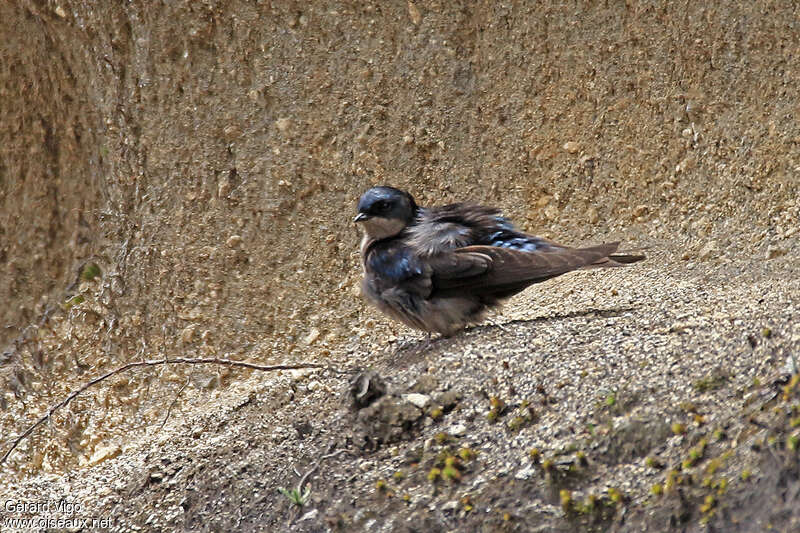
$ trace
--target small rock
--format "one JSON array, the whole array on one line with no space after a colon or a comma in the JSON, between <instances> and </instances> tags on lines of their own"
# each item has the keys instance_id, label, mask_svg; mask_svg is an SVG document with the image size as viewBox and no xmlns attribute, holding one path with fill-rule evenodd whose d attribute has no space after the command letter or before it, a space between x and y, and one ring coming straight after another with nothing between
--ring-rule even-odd
<instances>
[{"instance_id":1,"label":"small rock","mask_svg":"<svg viewBox=\"0 0 800 533\"><path fill-rule=\"evenodd\" d=\"M291 125L291 119L283 117L285 118L279 118L275 123L278 130L282 133L286 133Z\"/></svg>"},{"instance_id":2,"label":"small rock","mask_svg":"<svg viewBox=\"0 0 800 533\"><path fill-rule=\"evenodd\" d=\"M424 374L419 377L416 383L410 388L410 392L419 393L430 393L436 390L438 386L438 381L433 375L429 374Z\"/></svg>"},{"instance_id":3,"label":"small rock","mask_svg":"<svg viewBox=\"0 0 800 533\"><path fill-rule=\"evenodd\" d=\"M232 249L237 247L241 244L243 239L240 235L233 235L228 238L225 245Z\"/></svg>"},{"instance_id":4,"label":"small rock","mask_svg":"<svg viewBox=\"0 0 800 533\"><path fill-rule=\"evenodd\" d=\"M770 260L784 255L788 252L784 249L780 248L776 246L768 246L765 258L768 260Z\"/></svg>"},{"instance_id":5,"label":"small rock","mask_svg":"<svg viewBox=\"0 0 800 533\"><path fill-rule=\"evenodd\" d=\"M313 432L313 427L307 420L302 422L294 422L293 426L298 435L299 438L302 439L309 435Z\"/></svg>"},{"instance_id":6,"label":"small rock","mask_svg":"<svg viewBox=\"0 0 800 533\"><path fill-rule=\"evenodd\" d=\"M513 476L517 479L524 480L530 479L535 473L536 469L533 465L529 465L524 468L516 472L517 473Z\"/></svg>"},{"instance_id":7,"label":"small rock","mask_svg":"<svg viewBox=\"0 0 800 533\"><path fill-rule=\"evenodd\" d=\"M462 436L466 433L467 429L466 425L461 424L457 424L452 426L451 426L448 431L452 436L454 436L458 437Z\"/></svg>"},{"instance_id":8,"label":"small rock","mask_svg":"<svg viewBox=\"0 0 800 533\"><path fill-rule=\"evenodd\" d=\"M196 326L192 325L183 329L181 333L181 339L182 343L186 344L191 343L194 338L196 330Z\"/></svg>"},{"instance_id":9,"label":"small rock","mask_svg":"<svg viewBox=\"0 0 800 533\"><path fill-rule=\"evenodd\" d=\"M300 519L299 521L314 520L312 519L316 518L319 512L318 509L312 509L304 514Z\"/></svg>"},{"instance_id":10,"label":"small rock","mask_svg":"<svg viewBox=\"0 0 800 533\"><path fill-rule=\"evenodd\" d=\"M368 371L357 374L349 383L349 393L352 398L355 409L361 409L368 406L382 396L386 394L387 388L385 383L376 372Z\"/></svg>"},{"instance_id":11,"label":"small rock","mask_svg":"<svg viewBox=\"0 0 800 533\"><path fill-rule=\"evenodd\" d=\"M698 258L701 260L707 260L717 256L718 254L718 244L714 241L709 241L698 253Z\"/></svg>"},{"instance_id":12,"label":"small rock","mask_svg":"<svg viewBox=\"0 0 800 533\"><path fill-rule=\"evenodd\" d=\"M363 441L365 446L374 448L381 445L406 440L413 437L417 424L423 417L423 411L404 399L393 395L385 395L359 411L357 417L359 429L357 431L357 439Z\"/></svg>"},{"instance_id":13,"label":"small rock","mask_svg":"<svg viewBox=\"0 0 800 533\"><path fill-rule=\"evenodd\" d=\"M219 375L194 375L193 380L194 384L199 388L209 390L216 389L219 384Z\"/></svg>"},{"instance_id":14,"label":"small rock","mask_svg":"<svg viewBox=\"0 0 800 533\"><path fill-rule=\"evenodd\" d=\"M453 409L458 403L461 399L461 394L454 390L450 390L441 394L437 399L437 404L441 405L444 410L448 411Z\"/></svg>"},{"instance_id":15,"label":"small rock","mask_svg":"<svg viewBox=\"0 0 800 533\"><path fill-rule=\"evenodd\" d=\"M98 464L106 460L111 459L117 456L121 453L121 448L117 445L112 446L103 447L96 450L91 457L88 462L88 466L93 466Z\"/></svg>"},{"instance_id":16,"label":"small rock","mask_svg":"<svg viewBox=\"0 0 800 533\"><path fill-rule=\"evenodd\" d=\"M241 136L241 132L240 128L236 125L231 124L224 127L222 131L224 138L229 142L230 142Z\"/></svg>"},{"instance_id":17,"label":"small rock","mask_svg":"<svg viewBox=\"0 0 800 533\"><path fill-rule=\"evenodd\" d=\"M800 370L800 360L795 355L791 354L787 356L785 364L781 369L782 372L791 375L797 374Z\"/></svg>"},{"instance_id":18,"label":"small rock","mask_svg":"<svg viewBox=\"0 0 800 533\"><path fill-rule=\"evenodd\" d=\"M597 209L593 207L590 207L587 211L587 217L588 221L592 224L596 224L599 220L599 215Z\"/></svg>"},{"instance_id":19,"label":"small rock","mask_svg":"<svg viewBox=\"0 0 800 533\"><path fill-rule=\"evenodd\" d=\"M286 429L282 427L278 427L271 433L270 438L273 442L277 443L281 443L285 441L288 437L288 433Z\"/></svg>"},{"instance_id":20,"label":"small rock","mask_svg":"<svg viewBox=\"0 0 800 533\"><path fill-rule=\"evenodd\" d=\"M315 327L310 330L309 334L305 337L303 341L305 345L310 345L314 343L318 339L321 334L318 328Z\"/></svg>"},{"instance_id":21,"label":"small rock","mask_svg":"<svg viewBox=\"0 0 800 533\"><path fill-rule=\"evenodd\" d=\"M408 0L407 6L408 8L409 16L411 20L414 25L419 25L422 17L421 13L414 3L410 0Z\"/></svg>"},{"instance_id":22,"label":"small rock","mask_svg":"<svg viewBox=\"0 0 800 533\"><path fill-rule=\"evenodd\" d=\"M577 153L579 149L579 146L577 142L572 141L568 141L563 145L563 149L569 153L572 154Z\"/></svg>"},{"instance_id":23,"label":"small rock","mask_svg":"<svg viewBox=\"0 0 800 533\"><path fill-rule=\"evenodd\" d=\"M419 408L423 409L429 404L431 400L430 396L422 394L416 393L402 394L402 398L407 401Z\"/></svg>"},{"instance_id":24,"label":"small rock","mask_svg":"<svg viewBox=\"0 0 800 533\"><path fill-rule=\"evenodd\" d=\"M227 196L231 189L231 183L227 178L223 178L218 185L218 197L223 198Z\"/></svg>"},{"instance_id":25,"label":"small rock","mask_svg":"<svg viewBox=\"0 0 800 533\"><path fill-rule=\"evenodd\" d=\"M458 509L459 505L459 502L454 500L455 501L450 501L442 505L442 510L446 512L454 512Z\"/></svg>"},{"instance_id":26,"label":"small rock","mask_svg":"<svg viewBox=\"0 0 800 533\"><path fill-rule=\"evenodd\" d=\"M372 128L372 124L365 124L361 129L359 133L356 137L357 142L363 144L367 142L369 132Z\"/></svg>"}]
</instances>

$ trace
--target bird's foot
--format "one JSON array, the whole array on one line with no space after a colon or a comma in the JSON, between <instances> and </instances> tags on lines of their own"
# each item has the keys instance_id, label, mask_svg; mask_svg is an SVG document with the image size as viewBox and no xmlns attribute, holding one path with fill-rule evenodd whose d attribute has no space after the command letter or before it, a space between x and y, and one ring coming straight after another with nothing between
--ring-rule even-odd
<instances>
[{"instance_id":1,"label":"bird's foot","mask_svg":"<svg viewBox=\"0 0 800 533\"><path fill-rule=\"evenodd\" d=\"M414 353L427 350L438 340L445 337L443 336L433 340L431 333L426 333L426 337L421 340L417 338L399 342L395 353L398 354L407 350Z\"/></svg>"}]
</instances>

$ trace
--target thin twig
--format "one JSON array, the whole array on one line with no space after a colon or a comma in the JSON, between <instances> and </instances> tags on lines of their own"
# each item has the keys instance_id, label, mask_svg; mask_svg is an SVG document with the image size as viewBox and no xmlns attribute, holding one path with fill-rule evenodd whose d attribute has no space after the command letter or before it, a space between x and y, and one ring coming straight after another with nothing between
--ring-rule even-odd
<instances>
[{"instance_id":1,"label":"thin twig","mask_svg":"<svg viewBox=\"0 0 800 533\"><path fill-rule=\"evenodd\" d=\"M346 452L347 451L343 449L335 452L330 453L321 457L310 470L306 472L300 480L297 487L298 492L302 494L304 485L308 482L309 477L317 470L318 470L324 460L331 458Z\"/></svg>"},{"instance_id":2,"label":"thin twig","mask_svg":"<svg viewBox=\"0 0 800 533\"><path fill-rule=\"evenodd\" d=\"M174 397L172 401L168 407L167 412L161 425L159 428L159 432L163 428L171 415L171 411L180 396L185 389L190 383L190 379L187 379L186 381L179 390Z\"/></svg>"},{"instance_id":3,"label":"thin twig","mask_svg":"<svg viewBox=\"0 0 800 533\"><path fill-rule=\"evenodd\" d=\"M308 480L319 468L324 460L328 459L346 452L345 448L323 456L315 463L313 467L302 476L298 484L296 491L298 495L303 496L303 487L307 484ZM287 523L287 528L291 528L293 517L290 516ZM297 472L295 467L295 472Z\"/></svg>"},{"instance_id":4,"label":"thin twig","mask_svg":"<svg viewBox=\"0 0 800 533\"><path fill-rule=\"evenodd\" d=\"M264 365L222 358L175 358L173 359L145 360L129 363L91 380L68 395L65 399L49 408L46 414L41 417L13 441L12 445L0 459L0 466L4 464L10 455L22 441L27 437L39 426L49 419L55 411L67 405L79 395L91 387L113 376L133 368L147 366L155 366L169 364L218 364L252 369L262 371L292 370L305 369L325 369L335 373L346 374L351 372L333 368L317 363L306 363L275 365Z\"/></svg>"}]
</instances>

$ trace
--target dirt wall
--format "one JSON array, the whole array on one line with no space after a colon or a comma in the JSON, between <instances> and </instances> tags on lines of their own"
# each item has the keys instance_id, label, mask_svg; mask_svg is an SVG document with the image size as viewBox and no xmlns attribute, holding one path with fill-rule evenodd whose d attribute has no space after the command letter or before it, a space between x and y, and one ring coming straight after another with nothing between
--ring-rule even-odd
<instances>
[{"instance_id":1,"label":"dirt wall","mask_svg":"<svg viewBox=\"0 0 800 533\"><path fill-rule=\"evenodd\" d=\"M352 288L356 234L347 220L354 200L369 183L388 183L410 188L426 202L466 197L504 205L527 229L586 237L589 232L618 231L634 223L692 238L715 232L779 237L789 223L780 216L794 205L799 169L797 7L793 2L712 5L647 2L568 7L559 3L378 3L374 4L210 2L107 4L17 2L2 6L2 241L4 324L22 326L37 318L43 297L58 300L82 262L97 254L120 279L120 314L142 316L142 335L172 337L187 325L235 333L237 339L303 336L310 322L341 336L348 329L326 317L355 317L361 305L349 302ZM218 349L236 346L218 334L213 342Z\"/></svg>"}]
</instances>

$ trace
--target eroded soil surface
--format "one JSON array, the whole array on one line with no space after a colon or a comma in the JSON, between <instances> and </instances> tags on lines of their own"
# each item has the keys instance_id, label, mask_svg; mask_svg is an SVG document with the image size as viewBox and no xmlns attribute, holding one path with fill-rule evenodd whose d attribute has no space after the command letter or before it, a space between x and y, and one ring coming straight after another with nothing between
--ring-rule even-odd
<instances>
[{"instance_id":1,"label":"eroded soil surface","mask_svg":"<svg viewBox=\"0 0 800 533\"><path fill-rule=\"evenodd\" d=\"M800 387L796 379L800 345L800 151L799 8L795 2L703 3L648 2L602 5L405 2L351 3L188 1L166 3L0 2L0 292L0 454L40 417L84 383L129 362L181 357L222 357L264 364L322 363L331 369L259 372L220 365L150 365L113 376L82 393L19 443L0 470L0 501L18 503L62 500L81 507L71 512L0 508L0 517L110 518L113 530L406 531L797 531L800 527ZM617 240L646 251L648 260L629 268L569 274L518 295L488 323L433 343L376 313L359 298L358 234L351 222L356 199L368 186L381 183L409 189L423 205L467 199L502 207L524 230L575 245ZM295 488L304 474L311 492L300 506L278 490Z\"/></svg>"}]
</instances>

